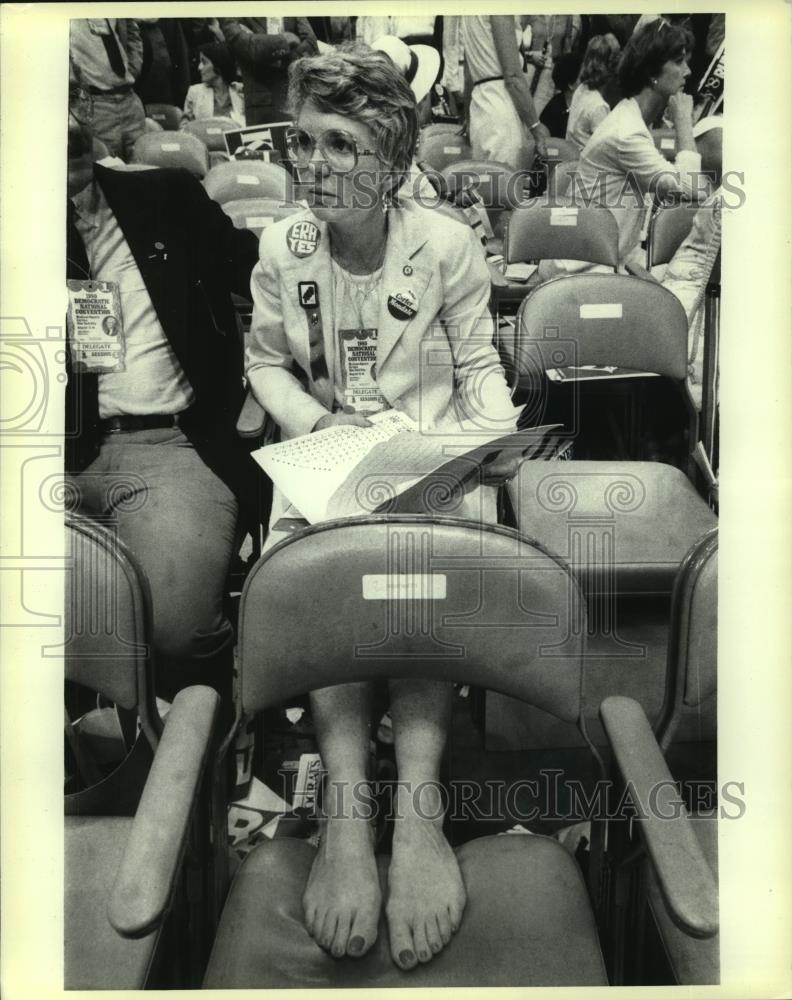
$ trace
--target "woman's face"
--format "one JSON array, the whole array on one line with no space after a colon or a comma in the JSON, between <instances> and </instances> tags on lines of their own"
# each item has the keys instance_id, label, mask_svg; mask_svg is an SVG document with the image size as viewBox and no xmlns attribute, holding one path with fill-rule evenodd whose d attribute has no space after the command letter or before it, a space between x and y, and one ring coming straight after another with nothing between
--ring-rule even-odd
<instances>
[{"instance_id":1,"label":"woman's face","mask_svg":"<svg viewBox=\"0 0 792 1000\"><path fill-rule=\"evenodd\" d=\"M376 146L375 136L368 126L345 116L321 111L308 101L298 114L295 125L309 134L314 140L313 154L307 166L297 168L299 196L306 199L314 215L327 222L339 221L343 218L362 217L374 211L380 211L382 192L388 185L386 177L387 169L374 151ZM336 133L336 142L328 143L332 148L339 148L343 157L343 134L357 148L357 161L348 171L328 161L332 156L332 151L320 149L322 137L329 141L328 133ZM349 162L355 158L347 156Z\"/></svg>"},{"instance_id":2,"label":"woman's face","mask_svg":"<svg viewBox=\"0 0 792 1000\"><path fill-rule=\"evenodd\" d=\"M663 64L655 88L659 94L667 99L682 90L686 80L690 73L690 69L687 62L687 55L683 54L678 60L669 60Z\"/></svg>"},{"instance_id":3,"label":"woman's face","mask_svg":"<svg viewBox=\"0 0 792 1000\"><path fill-rule=\"evenodd\" d=\"M217 73L213 64L204 54L201 54L199 60L198 68L202 83L207 84L212 82L217 78Z\"/></svg>"}]
</instances>

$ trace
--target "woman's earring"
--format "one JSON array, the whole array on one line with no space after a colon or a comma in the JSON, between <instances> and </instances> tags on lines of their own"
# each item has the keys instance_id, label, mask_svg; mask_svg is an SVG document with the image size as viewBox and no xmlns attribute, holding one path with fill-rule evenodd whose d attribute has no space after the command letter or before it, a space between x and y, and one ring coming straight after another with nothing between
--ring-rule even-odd
<instances>
[{"instance_id":1,"label":"woman's earring","mask_svg":"<svg viewBox=\"0 0 792 1000\"><path fill-rule=\"evenodd\" d=\"M381 196L381 209L384 215L388 210L392 205L392 196L390 191L384 190Z\"/></svg>"}]
</instances>

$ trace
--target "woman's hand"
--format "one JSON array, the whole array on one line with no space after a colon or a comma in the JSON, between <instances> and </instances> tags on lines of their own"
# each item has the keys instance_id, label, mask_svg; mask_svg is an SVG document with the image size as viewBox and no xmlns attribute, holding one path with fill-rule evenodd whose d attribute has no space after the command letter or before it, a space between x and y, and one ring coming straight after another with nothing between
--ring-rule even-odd
<instances>
[{"instance_id":1,"label":"woman's hand","mask_svg":"<svg viewBox=\"0 0 792 1000\"><path fill-rule=\"evenodd\" d=\"M328 414L320 418L312 429L312 433L318 431L326 429L330 427L346 425L365 427L371 426L371 422L364 416L360 414L339 412L332 414Z\"/></svg>"},{"instance_id":2,"label":"woman's hand","mask_svg":"<svg viewBox=\"0 0 792 1000\"><path fill-rule=\"evenodd\" d=\"M483 465L481 471L481 485L500 486L512 479L517 473L524 459L521 452L506 449L492 461Z\"/></svg>"},{"instance_id":3,"label":"woman's hand","mask_svg":"<svg viewBox=\"0 0 792 1000\"><path fill-rule=\"evenodd\" d=\"M677 129L681 124L691 124L693 112L693 99L691 95L681 92L671 95L668 101L667 111Z\"/></svg>"}]
</instances>

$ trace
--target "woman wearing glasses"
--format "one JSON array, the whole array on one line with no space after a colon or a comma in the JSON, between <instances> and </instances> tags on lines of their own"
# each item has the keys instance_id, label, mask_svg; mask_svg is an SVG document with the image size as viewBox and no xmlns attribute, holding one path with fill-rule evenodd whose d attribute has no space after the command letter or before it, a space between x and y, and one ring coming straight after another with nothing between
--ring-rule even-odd
<instances>
[{"instance_id":1,"label":"woman wearing glasses","mask_svg":"<svg viewBox=\"0 0 792 1000\"><path fill-rule=\"evenodd\" d=\"M247 375L254 394L288 438L339 424L367 425L367 415L389 408L400 408L424 430L461 430L463 413L475 425L513 430L517 419L492 339L488 272L471 230L406 198L400 204L394 196L412 162L418 129L414 96L401 73L378 53L334 53L298 61L291 68L290 99L295 125L287 141L309 209L265 230L252 280L254 310L247 348ZM466 895L455 856L443 836L437 778L450 712L450 686L426 681L391 681L391 710L400 783L386 908L392 960L408 970L441 950L460 924ZM315 691L311 703L329 787L337 791L303 898L307 930L333 956L362 956L374 943L382 901L374 857L373 832L351 790L367 787L368 697L364 684ZM377 364L354 377L346 362L346 341L349 336L370 338ZM404 790L421 786L426 790L419 802Z\"/></svg>"}]
</instances>

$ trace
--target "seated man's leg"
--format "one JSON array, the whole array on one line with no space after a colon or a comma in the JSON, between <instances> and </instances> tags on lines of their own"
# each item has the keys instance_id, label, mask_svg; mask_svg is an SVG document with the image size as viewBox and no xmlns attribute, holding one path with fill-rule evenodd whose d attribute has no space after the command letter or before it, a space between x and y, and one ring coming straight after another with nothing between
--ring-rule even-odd
<instances>
[{"instance_id":1,"label":"seated man's leg","mask_svg":"<svg viewBox=\"0 0 792 1000\"><path fill-rule=\"evenodd\" d=\"M168 429L109 435L104 440L99 458L76 480L84 498L106 516L112 515L120 535L147 574L152 596L158 694L170 699L185 685L198 683L209 684L221 693L227 713L231 705L233 661L233 630L223 611L224 586L236 541L237 501L228 487L206 466L179 429Z\"/></svg>"},{"instance_id":2,"label":"seated man's leg","mask_svg":"<svg viewBox=\"0 0 792 1000\"><path fill-rule=\"evenodd\" d=\"M453 687L447 683L416 679L391 680L391 710L399 783L389 880L389 898L386 906L392 958L400 968L409 969L428 960L448 943L460 924L466 897L460 870L455 855L443 833L443 805L440 792L439 769L449 725Z\"/></svg>"}]
</instances>

